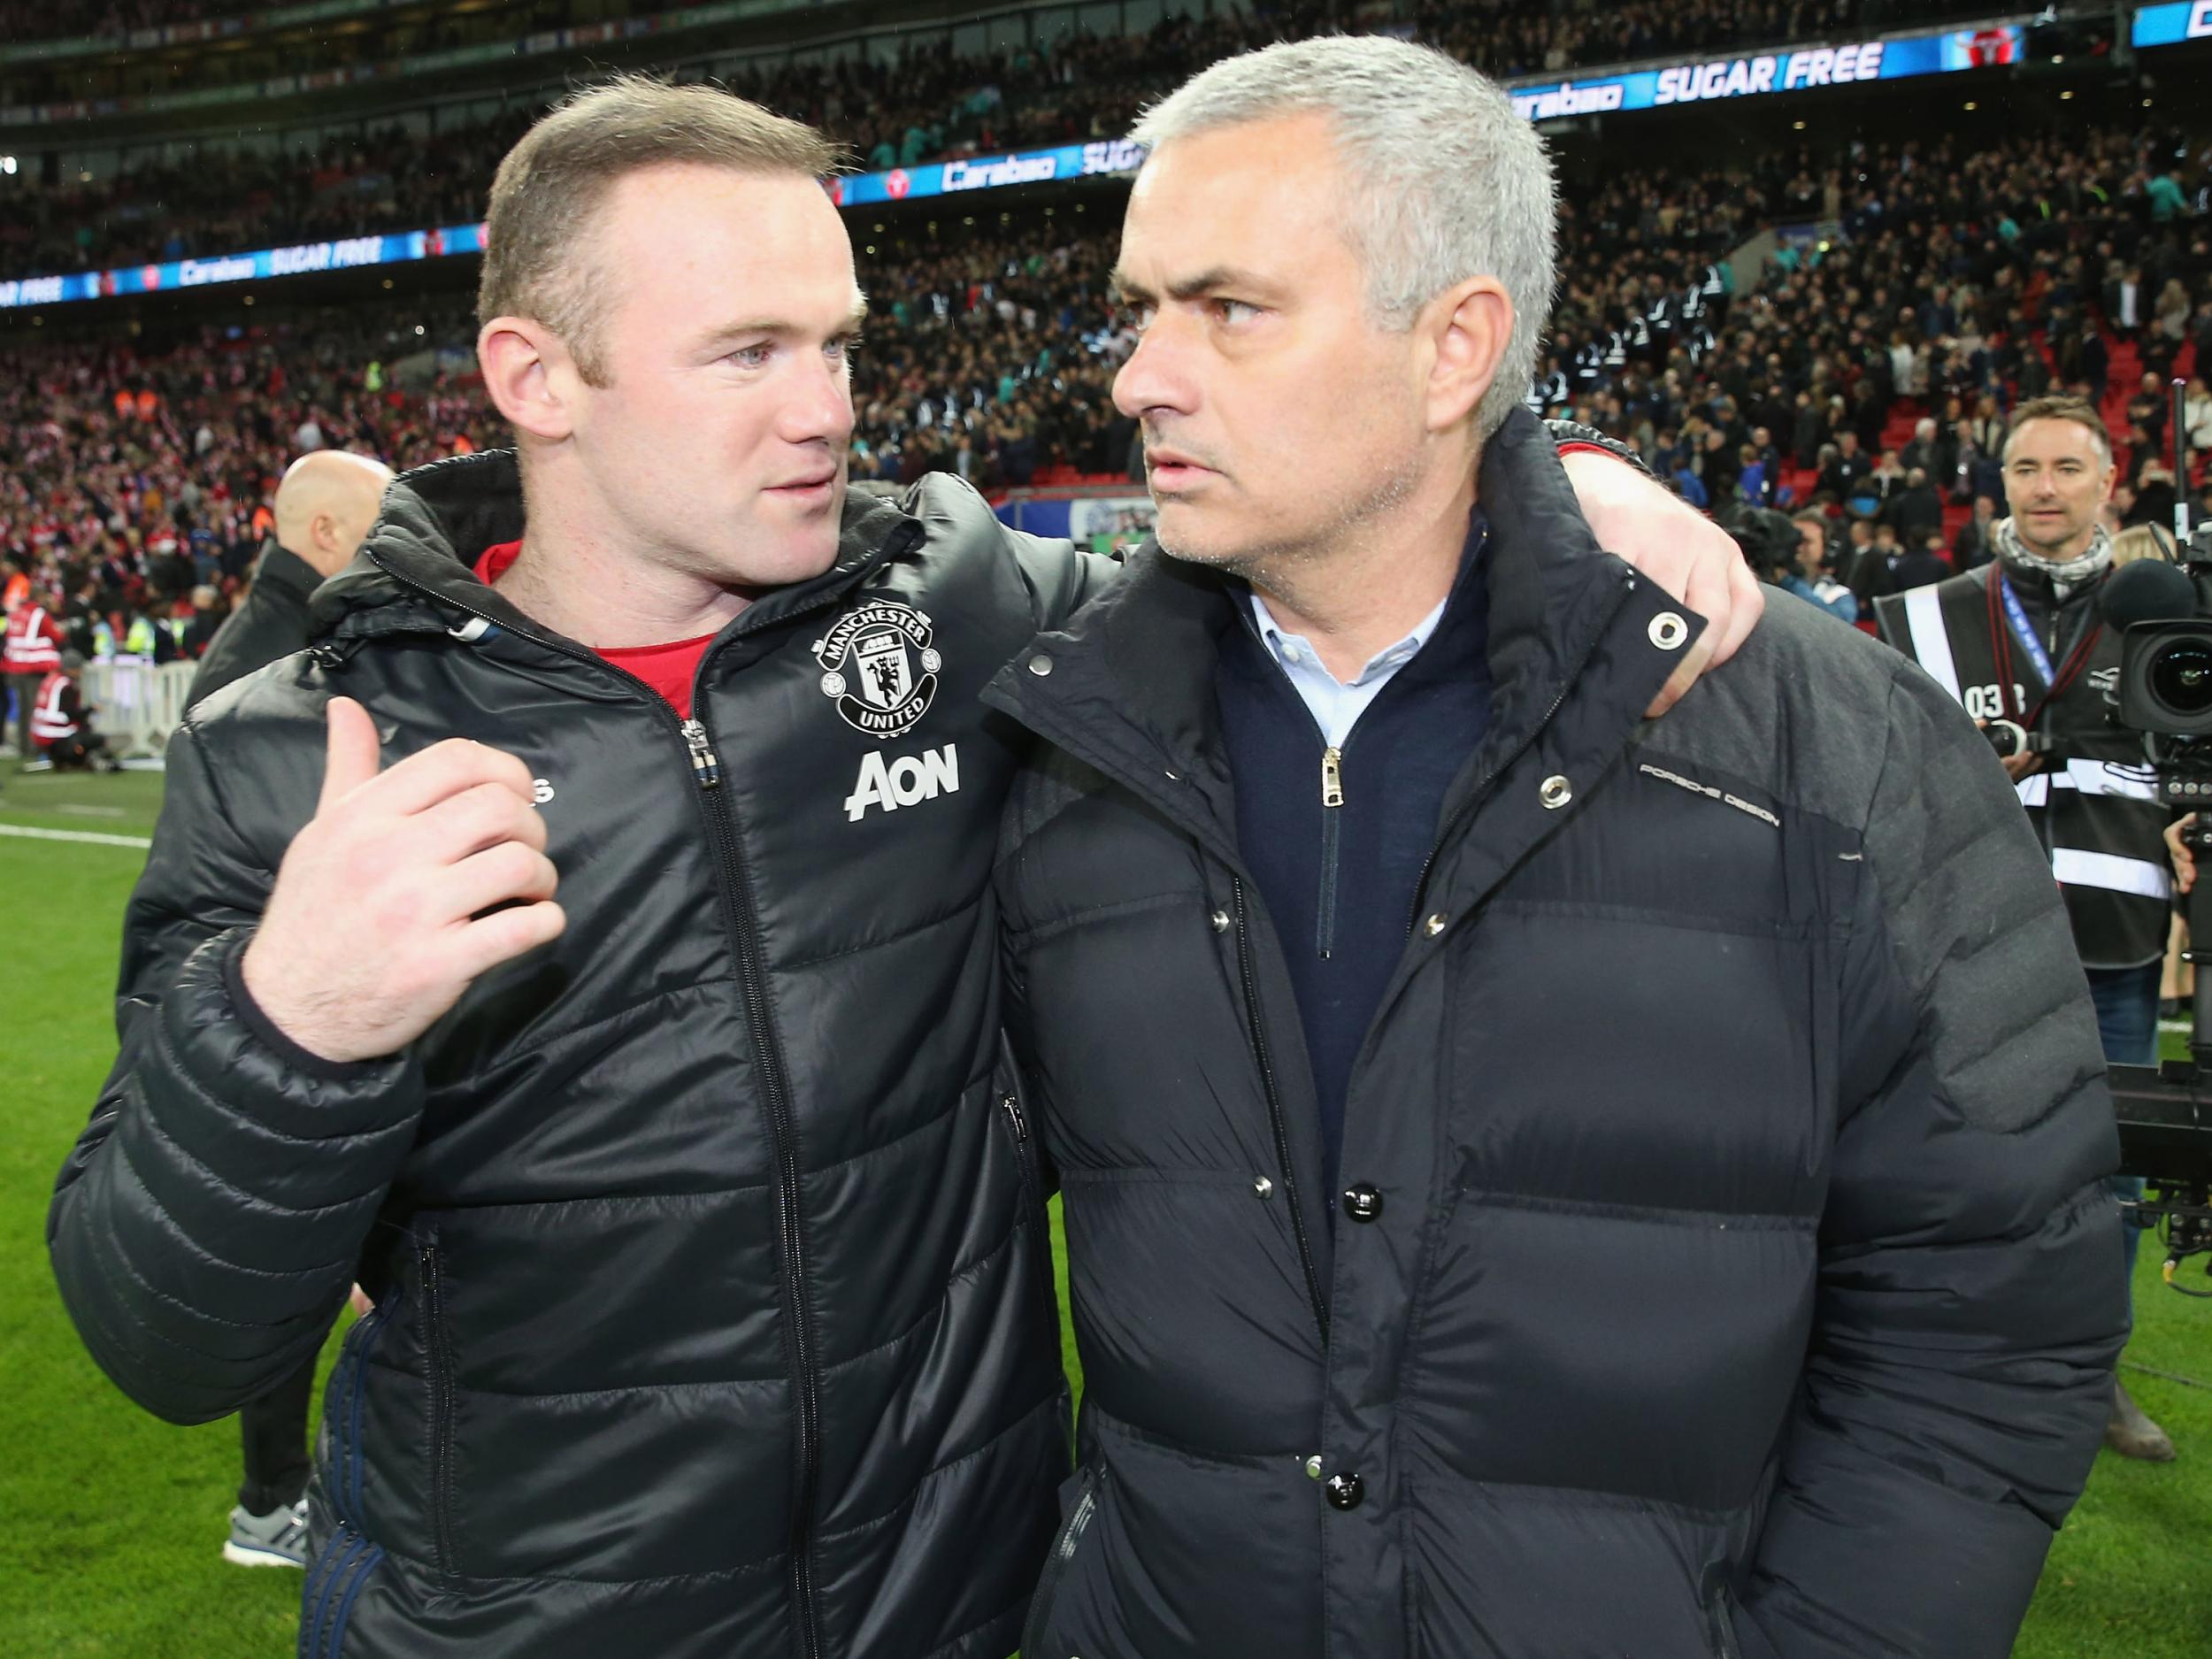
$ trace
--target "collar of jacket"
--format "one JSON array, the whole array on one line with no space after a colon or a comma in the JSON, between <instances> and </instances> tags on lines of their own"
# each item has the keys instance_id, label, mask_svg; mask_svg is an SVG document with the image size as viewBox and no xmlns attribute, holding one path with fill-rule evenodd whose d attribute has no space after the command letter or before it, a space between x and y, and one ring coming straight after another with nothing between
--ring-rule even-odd
<instances>
[{"instance_id":1,"label":"collar of jacket","mask_svg":"<svg viewBox=\"0 0 2212 1659\"><path fill-rule=\"evenodd\" d=\"M2072 586L2062 598L2057 582L2046 572L2011 568L1999 559L1995 559L1974 572L1992 582L2002 574L2030 616L2041 616L2055 611L2070 618L2085 607L2093 607L2112 567L2108 565L2093 579Z\"/></svg>"},{"instance_id":2,"label":"collar of jacket","mask_svg":"<svg viewBox=\"0 0 2212 1659\"><path fill-rule=\"evenodd\" d=\"M1548 433L1526 410L1515 410L1484 449L1478 494L1491 534L1486 559L1490 603L1487 654L1494 686L1490 721L1472 766L1447 802L1448 816L1532 740L1574 689L1587 718L1578 720L1578 744L1625 738L1680 657L1646 641L1648 621L1673 603L1597 543L1582 515ZM1225 847L1234 816L1213 687L1220 634L1234 622L1233 586L1215 570L1169 557L1150 540L1130 560L1127 573L1057 631L1044 634L994 679L984 698L1081 757L1171 803L1180 784L1194 785L1206 800L1216 847ZM1601 653L1609 626L1628 626L1634 611L1634 642ZM1643 606L1626 603L1639 587L1649 589ZM1684 610L1694 637L1702 620Z\"/></svg>"},{"instance_id":3,"label":"collar of jacket","mask_svg":"<svg viewBox=\"0 0 2212 1659\"><path fill-rule=\"evenodd\" d=\"M253 585L257 589L266 585L282 590L304 606L325 579L311 564L271 537L265 540L254 570Z\"/></svg>"},{"instance_id":4,"label":"collar of jacket","mask_svg":"<svg viewBox=\"0 0 2212 1659\"><path fill-rule=\"evenodd\" d=\"M406 472L388 487L380 515L351 564L315 590L311 610L312 641L345 644L392 634L442 633L479 618L526 639L550 640L574 655L588 649L557 637L474 575L474 564L484 548L523 538L525 518L518 457L510 449L447 458ZM752 632L856 584L877 567L914 549L925 534L923 524L904 510L904 500L864 488L849 488L844 500L837 560L823 575L772 590L745 608L729 629Z\"/></svg>"}]
</instances>

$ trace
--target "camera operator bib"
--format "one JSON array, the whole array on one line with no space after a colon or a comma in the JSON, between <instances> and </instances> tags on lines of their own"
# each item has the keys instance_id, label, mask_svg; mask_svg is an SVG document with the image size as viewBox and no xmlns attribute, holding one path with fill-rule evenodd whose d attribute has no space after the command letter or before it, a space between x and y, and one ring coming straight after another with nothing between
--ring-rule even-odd
<instances>
[{"instance_id":1,"label":"camera operator bib","mask_svg":"<svg viewBox=\"0 0 2212 1659\"><path fill-rule=\"evenodd\" d=\"M1978 721L2017 721L2045 751L2042 769L2015 785L2064 893L2076 943L2085 965L2101 969L2135 966L2163 956L2169 929L2171 881L2162 833L2170 815L2161 805L2138 738L2114 725L2108 694L2116 682L2120 636L2101 626L2095 604L2102 580L2085 584L2061 602L2052 584L1991 565L1943 581L1877 600L1874 611L1881 638L1909 656Z\"/></svg>"}]
</instances>

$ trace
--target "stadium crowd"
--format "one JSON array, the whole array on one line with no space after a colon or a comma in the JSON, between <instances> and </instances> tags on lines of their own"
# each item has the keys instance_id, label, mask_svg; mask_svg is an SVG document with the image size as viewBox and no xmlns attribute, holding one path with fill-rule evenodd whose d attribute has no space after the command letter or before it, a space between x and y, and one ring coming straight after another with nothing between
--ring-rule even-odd
<instances>
[{"instance_id":1,"label":"stadium crowd","mask_svg":"<svg viewBox=\"0 0 2212 1659\"><path fill-rule=\"evenodd\" d=\"M1355 19L1365 25L1410 24L1440 42L1463 33L1473 60L1502 73L1611 63L1662 53L1715 50L1736 45L1825 38L1899 20L1964 14L1975 9L1956 0L1921 0L1907 6L1881 0L1691 0L1675 6L1639 0L1623 7L1555 6L1542 0L1378 0L1353 5L1286 0L1237 9L1221 5L1210 19L1169 19L1161 29L1133 37L1190 55L1214 44L1294 37ZM303 68L325 68L391 58L479 41L516 38L562 27L649 17L675 10L668 0L597 0L588 6L556 0L530 4L373 20L370 28L319 35ZM236 18L261 10L239 0L194 0L160 5L150 0L70 0L59 6L9 2L0 5L0 36L11 40L126 36L134 30ZM75 78L86 72L64 61L13 76L15 103L82 95ZM211 85L255 72L216 58L179 65L196 85ZM1018 54L965 60L972 80L984 83L1006 73ZM1170 65L1141 57L1134 63L1156 77ZM1205 59L1184 55L1175 59L1185 70Z\"/></svg>"},{"instance_id":2,"label":"stadium crowd","mask_svg":"<svg viewBox=\"0 0 2212 1659\"><path fill-rule=\"evenodd\" d=\"M1944 136L1863 149L1824 161L1801 150L1740 177L1678 180L1627 174L1594 195L1570 192L1555 339L1531 401L1627 438L1699 504L1820 505L1848 527L1855 549L1882 549L1852 585L1880 591L1878 572L1939 537L1951 558L1978 551L1972 502L2002 499L1998 458L2006 412L2016 401L2055 390L2078 391L2103 409L2122 469L2115 514L2123 524L2169 520L2177 483L2167 463L2165 377L2212 359L2212 223L2182 188L2172 134L2016 134L1975 149ZM1839 225L1832 242L1793 234L1780 244L1753 293L1732 296L1720 257L1762 226ZM2212 444L2212 400L2200 374L2189 393L2193 447Z\"/></svg>"},{"instance_id":3,"label":"stadium crowd","mask_svg":"<svg viewBox=\"0 0 2212 1659\"><path fill-rule=\"evenodd\" d=\"M1742 172L1628 171L1566 193L1555 337L1530 402L1622 436L1701 505L1816 506L1832 518L1842 571L1863 603L1909 553L1970 561L1988 516L1973 500L2001 497L1995 456L2008 408L2047 390L2079 388L2105 408L2124 466L2115 519L2143 523L2171 516L2162 377L2212 360L2212 226L2176 176L2171 134L2014 135L1979 149L1944 137L1822 156L1808 147ZM142 617L191 642L193 617L223 607L258 548L275 482L292 455L323 445L371 452L399 468L502 439L472 371L470 317L458 308L400 321L353 311L238 335L206 334L163 349L56 343L11 350L0 373L0 554L62 599L81 645L120 644ZM990 489L1136 474L1135 425L1112 406L1111 377L1135 342L1106 288L1113 236L1068 214L987 230L959 227L861 258L872 311L854 371L853 477L897 481L946 469ZM1839 223L1832 244L1785 240L1755 282L1736 292L1727 256L1764 227ZM2193 447L2212 449L2212 397L2199 374L2187 408Z\"/></svg>"},{"instance_id":4,"label":"stadium crowd","mask_svg":"<svg viewBox=\"0 0 2212 1659\"><path fill-rule=\"evenodd\" d=\"M50 188L11 182L12 212L0 217L0 260L12 272L50 273L201 256L266 245L273 224L290 240L320 240L475 220L497 160L542 110L527 99L475 126L419 134L387 123L273 157L211 142L181 163L151 156L111 177L64 179ZM890 63L854 58L726 75L732 89L830 132L870 171L913 166L944 157L1121 137L1146 102L1208 62L1279 39L1328 29L1344 9L1302 1L1200 18L1167 18L1143 33L1102 35L1075 30L1048 45L964 57L943 42L912 42ZM1863 0L1695 0L1678 5L1640 0L1621 7L1554 10L1541 0L1417 0L1395 9L1412 33L1496 75L1505 76L1745 44L1838 36L1865 22ZM11 85L15 102L36 99Z\"/></svg>"},{"instance_id":5,"label":"stadium crowd","mask_svg":"<svg viewBox=\"0 0 2212 1659\"><path fill-rule=\"evenodd\" d=\"M435 318L420 341L395 319L377 327L348 312L232 339L212 333L159 352L138 352L122 343L12 345L0 369L0 560L58 607L68 643L88 657L125 650L157 657L197 656L228 608L271 526L270 497L288 462L302 451L331 447L378 454L403 467L500 440L479 391L442 380L424 341L466 339L465 316Z\"/></svg>"}]
</instances>

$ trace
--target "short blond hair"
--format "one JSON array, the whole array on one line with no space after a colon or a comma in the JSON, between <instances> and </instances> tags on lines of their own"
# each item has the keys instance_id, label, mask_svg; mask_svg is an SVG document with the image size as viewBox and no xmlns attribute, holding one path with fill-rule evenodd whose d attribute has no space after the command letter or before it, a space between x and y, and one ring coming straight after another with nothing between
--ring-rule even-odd
<instances>
[{"instance_id":1,"label":"short blond hair","mask_svg":"<svg viewBox=\"0 0 2212 1659\"><path fill-rule=\"evenodd\" d=\"M2158 526L2146 523L2123 528L2112 537L2113 564L2116 566L2147 558L2171 563L2173 559L2170 539Z\"/></svg>"},{"instance_id":2,"label":"short blond hair","mask_svg":"<svg viewBox=\"0 0 2212 1659\"><path fill-rule=\"evenodd\" d=\"M502 160L491 187L478 297L480 324L503 315L540 321L564 339L587 383L603 387L610 380L597 334L607 284L590 258L595 220L614 185L630 173L659 165L693 163L758 176L795 175L820 180L839 167L840 151L823 134L711 85L674 84L648 76L629 73L571 95L531 127Z\"/></svg>"}]
</instances>

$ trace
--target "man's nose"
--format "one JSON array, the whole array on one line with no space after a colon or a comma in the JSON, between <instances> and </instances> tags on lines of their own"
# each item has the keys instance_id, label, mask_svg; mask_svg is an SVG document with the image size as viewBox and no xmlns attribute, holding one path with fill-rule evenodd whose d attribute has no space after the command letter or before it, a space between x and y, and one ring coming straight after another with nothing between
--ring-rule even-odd
<instances>
[{"instance_id":1,"label":"man's nose","mask_svg":"<svg viewBox=\"0 0 2212 1659\"><path fill-rule=\"evenodd\" d=\"M1163 319L1156 319L1140 339L1136 349L1118 372L1113 385L1113 400L1120 412L1141 419L1156 410L1188 414L1195 407L1195 389L1189 376L1183 347L1175 337L1175 332Z\"/></svg>"},{"instance_id":2,"label":"man's nose","mask_svg":"<svg viewBox=\"0 0 2212 1659\"><path fill-rule=\"evenodd\" d=\"M849 385L841 365L834 365L826 357L816 357L812 366L800 370L803 379L781 408L779 434L794 442L826 442L841 445L849 438L854 424Z\"/></svg>"}]
</instances>

